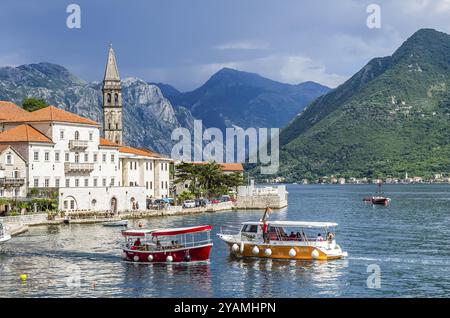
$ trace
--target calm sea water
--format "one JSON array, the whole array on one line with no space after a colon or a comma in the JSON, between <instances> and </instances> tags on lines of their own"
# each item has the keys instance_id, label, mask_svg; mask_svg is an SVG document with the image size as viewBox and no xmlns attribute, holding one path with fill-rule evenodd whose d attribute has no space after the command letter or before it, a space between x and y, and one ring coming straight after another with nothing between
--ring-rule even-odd
<instances>
[{"instance_id":1,"label":"calm sea water","mask_svg":"<svg viewBox=\"0 0 450 318\"><path fill-rule=\"evenodd\" d=\"M107 228L97 225L70 225L32 228L28 233L15 238L0 248L0 297L251 297L450 297L450 186L431 185L387 186L383 189L393 200L390 207L374 207L363 203L362 198L376 190L374 186L289 186L289 209L271 214L271 219L321 221L332 221L340 224L337 234L338 243L350 254L347 259L327 263L260 260L249 259L241 260L230 257L226 246L214 235L214 244L210 263L193 265L141 265L123 262L120 257L122 240L119 229ZM215 234L223 225L239 225L242 221L259 219L262 213L258 211L246 211L146 219L142 221L148 227L173 227L206 224L213 224ZM368 265L378 265L381 271L381 289L371 289L367 288ZM28 275L28 280L22 284L18 276L24 273Z\"/></svg>"}]
</instances>

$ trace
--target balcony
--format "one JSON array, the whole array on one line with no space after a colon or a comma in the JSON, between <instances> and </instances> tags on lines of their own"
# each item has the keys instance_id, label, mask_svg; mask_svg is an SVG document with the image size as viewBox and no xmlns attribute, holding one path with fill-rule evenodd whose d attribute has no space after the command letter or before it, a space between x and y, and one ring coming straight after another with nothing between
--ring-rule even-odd
<instances>
[{"instance_id":1,"label":"balcony","mask_svg":"<svg viewBox=\"0 0 450 318\"><path fill-rule=\"evenodd\" d=\"M87 148L88 148L88 141L84 140L70 140L69 143L69 148L72 150L83 150Z\"/></svg>"},{"instance_id":2,"label":"balcony","mask_svg":"<svg viewBox=\"0 0 450 318\"><path fill-rule=\"evenodd\" d=\"M15 188L22 187L25 183L25 179L23 178L0 178L0 187L3 188L8 188L12 187Z\"/></svg>"},{"instance_id":3,"label":"balcony","mask_svg":"<svg viewBox=\"0 0 450 318\"><path fill-rule=\"evenodd\" d=\"M94 164L92 163L65 163L65 172L68 173L89 173L93 171L94 169Z\"/></svg>"}]
</instances>

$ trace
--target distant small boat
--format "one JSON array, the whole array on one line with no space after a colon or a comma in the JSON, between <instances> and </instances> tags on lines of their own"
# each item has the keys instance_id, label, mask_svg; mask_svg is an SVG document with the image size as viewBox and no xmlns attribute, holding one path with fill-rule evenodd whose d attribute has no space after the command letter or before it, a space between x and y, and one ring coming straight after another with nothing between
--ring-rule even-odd
<instances>
[{"instance_id":1,"label":"distant small boat","mask_svg":"<svg viewBox=\"0 0 450 318\"><path fill-rule=\"evenodd\" d=\"M104 223L103 222L103 226L108 227L127 227L128 225L128 221L126 220L122 220L120 221L116 221Z\"/></svg>"},{"instance_id":2,"label":"distant small boat","mask_svg":"<svg viewBox=\"0 0 450 318\"><path fill-rule=\"evenodd\" d=\"M381 182L379 185L378 183L379 189L376 195L372 197L365 197L363 200L364 202L373 204L374 205L381 205L386 206L390 204L391 200L390 198L384 196L384 194L381 190Z\"/></svg>"}]
</instances>

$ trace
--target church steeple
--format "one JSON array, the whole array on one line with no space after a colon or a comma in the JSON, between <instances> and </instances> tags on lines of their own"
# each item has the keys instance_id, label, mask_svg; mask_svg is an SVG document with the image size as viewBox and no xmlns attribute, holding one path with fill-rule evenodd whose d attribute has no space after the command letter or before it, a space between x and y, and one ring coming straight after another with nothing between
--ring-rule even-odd
<instances>
[{"instance_id":1,"label":"church steeple","mask_svg":"<svg viewBox=\"0 0 450 318\"><path fill-rule=\"evenodd\" d=\"M123 143L122 111L122 106L121 83L114 51L111 45L109 49L107 64L104 77L102 90L103 94L103 109L104 119L103 121L104 135L106 139L119 144Z\"/></svg>"}]
</instances>

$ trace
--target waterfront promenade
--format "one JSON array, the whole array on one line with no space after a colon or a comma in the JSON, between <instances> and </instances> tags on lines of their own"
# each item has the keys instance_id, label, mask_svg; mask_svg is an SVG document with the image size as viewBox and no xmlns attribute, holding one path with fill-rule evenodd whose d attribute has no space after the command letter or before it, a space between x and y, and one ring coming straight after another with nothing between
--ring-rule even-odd
<instances>
[{"instance_id":1,"label":"waterfront promenade","mask_svg":"<svg viewBox=\"0 0 450 318\"><path fill-rule=\"evenodd\" d=\"M170 206L157 210L133 211L122 212L112 215L106 212L93 212L89 211L81 212L67 212L64 217L57 216L49 221L47 213L39 213L27 215L0 217L0 222L2 222L10 235L15 236L27 232L29 227L35 226L56 225L64 224L67 219L70 224L87 224L102 223L121 220L132 219L140 219L153 217L174 216L204 213L211 213L223 211L231 211L235 208L231 201L211 205L204 207L188 208L184 209L180 206Z\"/></svg>"}]
</instances>

